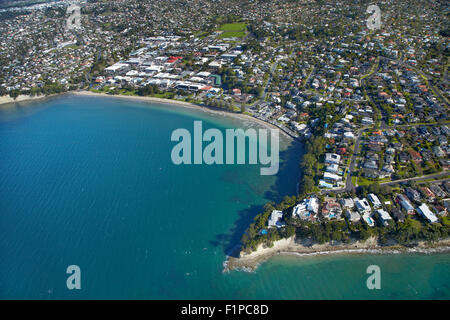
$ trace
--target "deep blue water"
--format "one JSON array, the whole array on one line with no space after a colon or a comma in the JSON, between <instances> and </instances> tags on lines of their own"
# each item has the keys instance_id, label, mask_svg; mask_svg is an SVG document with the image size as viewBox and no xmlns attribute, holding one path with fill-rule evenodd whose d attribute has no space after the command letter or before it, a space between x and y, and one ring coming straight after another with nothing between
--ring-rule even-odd
<instances>
[{"instance_id":1,"label":"deep blue water","mask_svg":"<svg viewBox=\"0 0 450 320\"><path fill-rule=\"evenodd\" d=\"M259 165L174 165L169 156L175 143L170 141L172 130L179 128L193 128L193 120L202 120L204 128L246 128L250 123L193 110L108 98L64 96L45 101L19 105L0 114L0 299L241 299L382 299L450 298L449 254L422 255L418 254L311 257L276 257L265 263L254 273L236 271L222 273L226 253L236 246L242 233L266 201L279 201L285 195L294 195L299 174L298 163L302 150L300 145L282 141L281 168L277 176L260 176ZM366 288L366 267L371 264L380 265L382 272L382 289L374 292ZM81 290L68 290L66 286L66 267L74 264L81 268Z\"/></svg>"}]
</instances>

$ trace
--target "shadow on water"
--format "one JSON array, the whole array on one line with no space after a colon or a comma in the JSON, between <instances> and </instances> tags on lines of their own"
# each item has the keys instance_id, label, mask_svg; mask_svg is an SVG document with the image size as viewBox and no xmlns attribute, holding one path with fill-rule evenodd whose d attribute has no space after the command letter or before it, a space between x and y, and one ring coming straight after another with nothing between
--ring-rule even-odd
<instances>
[{"instance_id":1,"label":"shadow on water","mask_svg":"<svg viewBox=\"0 0 450 320\"><path fill-rule=\"evenodd\" d=\"M297 142L292 142L287 148L279 153L280 161L280 167L275 182L271 185L270 189L264 192L264 198L269 202L273 202L277 203L281 201L285 195L291 196L297 194L297 187L300 175L299 162L303 152L303 145ZM209 242L216 247L221 247L226 255L236 257L239 255L240 247L240 239L250 224L252 223L255 216L263 212L263 204L252 205L238 212L238 218L231 229L226 233L216 235L214 239Z\"/></svg>"}]
</instances>

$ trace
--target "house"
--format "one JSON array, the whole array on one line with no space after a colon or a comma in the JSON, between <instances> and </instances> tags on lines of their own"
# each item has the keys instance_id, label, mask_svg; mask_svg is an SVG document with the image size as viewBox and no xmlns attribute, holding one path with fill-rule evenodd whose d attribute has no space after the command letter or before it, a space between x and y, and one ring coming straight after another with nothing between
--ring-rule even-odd
<instances>
[{"instance_id":1,"label":"house","mask_svg":"<svg viewBox=\"0 0 450 320\"><path fill-rule=\"evenodd\" d=\"M364 162L363 167L366 169L378 169L378 167L377 163L373 160L368 160Z\"/></svg>"},{"instance_id":2,"label":"house","mask_svg":"<svg viewBox=\"0 0 450 320\"><path fill-rule=\"evenodd\" d=\"M446 194L438 185L434 184L430 186L430 190L438 197L441 198L445 198L446 196Z\"/></svg>"},{"instance_id":3,"label":"house","mask_svg":"<svg viewBox=\"0 0 450 320\"><path fill-rule=\"evenodd\" d=\"M319 203L317 198L315 197L310 197L312 198L305 199L300 203L295 206L293 210L293 217L297 217L303 220L314 220L316 215L317 215L319 208Z\"/></svg>"},{"instance_id":4,"label":"house","mask_svg":"<svg viewBox=\"0 0 450 320\"><path fill-rule=\"evenodd\" d=\"M433 211L438 215L441 216L446 216L447 214L447 208L444 206L437 205L433 207Z\"/></svg>"},{"instance_id":5,"label":"house","mask_svg":"<svg viewBox=\"0 0 450 320\"><path fill-rule=\"evenodd\" d=\"M345 198L340 200L340 203L343 208L347 208L350 209L354 208L355 204L354 206L354 201L350 198Z\"/></svg>"},{"instance_id":6,"label":"house","mask_svg":"<svg viewBox=\"0 0 450 320\"><path fill-rule=\"evenodd\" d=\"M423 216L428 222L433 223L437 222L438 220L438 219L433 212L429 209L427 205L423 203L422 205L417 208L417 212Z\"/></svg>"},{"instance_id":7,"label":"house","mask_svg":"<svg viewBox=\"0 0 450 320\"><path fill-rule=\"evenodd\" d=\"M320 180L318 186L320 188L333 188L333 185L324 181L325 180Z\"/></svg>"},{"instance_id":8,"label":"house","mask_svg":"<svg viewBox=\"0 0 450 320\"><path fill-rule=\"evenodd\" d=\"M355 139L355 135L351 132L344 132L343 137L345 138L343 139L347 139L351 140Z\"/></svg>"},{"instance_id":9,"label":"house","mask_svg":"<svg viewBox=\"0 0 450 320\"><path fill-rule=\"evenodd\" d=\"M421 197L420 198L420 193L416 190L409 187L405 190L408 198L412 201L419 201Z\"/></svg>"},{"instance_id":10,"label":"house","mask_svg":"<svg viewBox=\"0 0 450 320\"><path fill-rule=\"evenodd\" d=\"M381 207L381 205L382 205L380 200L379 199L375 194L371 193L372 194L368 194L368 198L371 202L374 208L376 208L376 209Z\"/></svg>"},{"instance_id":11,"label":"house","mask_svg":"<svg viewBox=\"0 0 450 320\"><path fill-rule=\"evenodd\" d=\"M283 216L283 212L279 210L273 210L269 218L268 223L268 227L275 227L279 228L285 225L281 222L281 220Z\"/></svg>"},{"instance_id":12,"label":"house","mask_svg":"<svg viewBox=\"0 0 450 320\"><path fill-rule=\"evenodd\" d=\"M328 172L325 172L324 175L324 181L331 183L336 183L342 180L342 177L336 174Z\"/></svg>"},{"instance_id":13,"label":"house","mask_svg":"<svg viewBox=\"0 0 450 320\"><path fill-rule=\"evenodd\" d=\"M106 72L110 74L115 74L124 73L130 70L130 68L129 64L119 62L115 64L106 68L105 69Z\"/></svg>"},{"instance_id":14,"label":"house","mask_svg":"<svg viewBox=\"0 0 450 320\"><path fill-rule=\"evenodd\" d=\"M367 117L363 117L361 121L361 124L364 125L373 125L374 123L374 122L371 118Z\"/></svg>"},{"instance_id":15,"label":"house","mask_svg":"<svg viewBox=\"0 0 450 320\"><path fill-rule=\"evenodd\" d=\"M418 163L422 162L422 158L420 154L420 153L416 152L418 151L413 150L409 150L409 154L411 158L411 160L415 161L416 162L420 162Z\"/></svg>"},{"instance_id":16,"label":"house","mask_svg":"<svg viewBox=\"0 0 450 320\"><path fill-rule=\"evenodd\" d=\"M343 147L342 148L338 148L336 152L340 155L343 155L347 153L347 149Z\"/></svg>"},{"instance_id":17,"label":"house","mask_svg":"<svg viewBox=\"0 0 450 320\"><path fill-rule=\"evenodd\" d=\"M385 164L382 168L381 172L379 173L385 177L390 177L395 171L392 164Z\"/></svg>"},{"instance_id":18,"label":"house","mask_svg":"<svg viewBox=\"0 0 450 320\"><path fill-rule=\"evenodd\" d=\"M388 226L390 221L392 221L392 219L390 215L385 210L381 209L380 209L376 211L376 212L380 221L384 226Z\"/></svg>"},{"instance_id":19,"label":"house","mask_svg":"<svg viewBox=\"0 0 450 320\"><path fill-rule=\"evenodd\" d=\"M450 181L446 181L443 185L445 190L446 190L446 192L450 193Z\"/></svg>"},{"instance_id":20,"label":"house","mask_svg":"<svg viewBox=\"0 0 450 320\"><path fill-rule=\"evenodd\" d=\"M335 198L326 198L324 202L322 208L322 215L328 219L339 218L341 217L342 211L341 207Z\"/></svg>"},{"instance_id":21,"label":"house","mask_svg":"<svg viewBox=\"0 0 450 320\"><path fill-rule=\"evenodd\" d=\"M444 157L445 155L445 153L440 146L434 146L432 149L432 150L436 157L441 158L439 157Z\"/></svg>"},{"instance_id":22,"label":"house","mask_svg":"<svg viewBox=\"0 0 450 320\"><path fill-rule=\"evenodd\" d=\"M359 213L362 214L370 213L371 212L371 208L367 200L365 199L361 199L356 198L354 201L356 207Z\"/></svg>"},{"instance_id":23,"label":"house","mask_svg":"<svg viewBox=\"0 0 450 320\"><path fill-rule=\"evenodd\" d=\"M427 187L421 187L420 189L425 198L429 199L427 200L430 201L434 201L435 197L434 193Z\"/></svg>"},{"instance_id":24,"label":"house","mask_svg":"<svg viewBox=\"0 0 450 320\"><path fill-rule=\"evenodd\" d=\"M361 218L361 217L358 212L351 210L346 210L345 212L347 219L353 223L359 222Z\"/></svg>"},{"instance_id":25,"label":"house","mask_svg":"<svg viewBox=\"0 0 450 320\"><path fill-rule=\"evenodd\" d=\"M339 164L341 159L341 156L337 154L331 153L326 153L325 156L325 163L330 164Z\"/></svg>"},{"instance_id":26,"label":"house","mask_svg":"<svg viewBox=\"0 0 450 320\"><path fill-rule=\"evenodd\" d=\"M338 172L339 166L336 164L330 164L330 165L326 167L326 172L328 172L336 174Z\"/></svg>"},{"instance_id":27,"label":"house","mask_svg":"<svg viewBox=\"0 0 450 320\"><path fill-rule=\"evenodd\" d=\"M401 194L397 196L397 199L400 204L405 211L409 214L414 214L414 208L412 205L404 195Z\"/></svg>"},{"instance_id":28,"label":"house","mask_svg":"<svg viewBox=\"0 0 450 320\"><path fill-rule=\"evenodd\" d=\"M233 95L237 95L237 96L241 95L241 90L237 88L233 89L232 88Z\"/></svg>"}]
</instances>

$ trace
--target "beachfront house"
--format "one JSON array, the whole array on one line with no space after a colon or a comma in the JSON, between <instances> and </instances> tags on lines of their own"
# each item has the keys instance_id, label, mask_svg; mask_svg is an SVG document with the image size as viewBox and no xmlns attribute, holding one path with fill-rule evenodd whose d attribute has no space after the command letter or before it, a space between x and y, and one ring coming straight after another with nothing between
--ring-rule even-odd
<instances>
[{"instance_id":1,"label":"beachfront house","mask_svg":"<svg viewBox=\"0 0 450 320\"><path fill-rule=\"evenodd\" d=\"M428 222L433 223L437 222L438 220L438 219L435 214L431 211L425 203L423 203L417 208L417 212L423 216Z\"/></svg>"},{"instance_id":2,"label":"beachfront house","mask_svg":"<svg viewBox=\"0 0 450 320\"><path fill-rule=\"evenodd\" d=\"M369 195L368 193L368 198L372 204L375 209L380 208L382 204L381 203L381 202L377 196L375 194L371 193Z\"/></svg>"},{"instance_id":3,"label":"beachfront house","mask_svg":"<svg viewBox=\"0 0 450 320\"><path fill-rule=\"evenodd\" d=\"M279 228L285 225L282 221L281 223L281 221L283 217L283 212L279 210L273 210L269 218L268 223L268 228L275 227Z\"/></svg>"},{"instance_id":4,"label":"beachfront house","mask_svg":"<svg viewBox=\"0 0 450 320\"><path fill-rule=\"evenodd\" d=\"M307 199L305 199L300 203L295 206L293 210L293 217L297 217L303 220L314 220L316 215L317 215L319 208L319 203L317 198L315 197L311 197Z\"/></svg>"},{"instance_id":5,"label":"beachfront house","mask_svg":"<svg viewBox=\"0 0 450 320\"><path fill-rule=\"evenodd\" d=\"M380 209L376 211L376 212L380 221L384 226L388 226L390 222L391 220L392 222L392 217L386 211L382 209Z\"/></svg>"},{"instance_id":6,"label":"beachfront house","mask_svg":"<svg viewBox=\"0 0 450 320\"><path fill-rule=\"evenodd\" d=\"M400 204L405 211L409 214L414 214L414 208L407 198L404 195L400 194L397 198Z\"/></svg>"},{"instance_id":7,"label":"beachfront house","mask_svg":"<svg viewBox=\"0 0 450 320\"><path fill-rule=\"evenodd\" d=\"M336 200L335 198L326 198L322 206L322 216L329 219L339 219L341 218L342 210L340 205Z\"/></svg>"},{"instance_id":8,"label":"beachfront house","mask_svg":"<svg viewBox=\"0 0 450 320\"><path fill-rule=\"evenodd\" d=\"M349 221L353 222L351 223L356 223L360 221L361 217L358 212L351 210L346 210L345 214Z\"/></svg>"},{"instance_id":9,"label":"beachfront house","mask_svg":"<svg viewBox=\"0 0 450 320\"><path fill-rule=\"evenodd\" d=\"M355 198L354 201L356 208L361 215L368 214L371 212L371 208L366 198L361 199Z\"/></svg>"},{"instance_id":10,"label":"beachfront house","mask_svg":"<svg viewBox=\"0 0 450 320\"><path fill-rule=\"evenodd\" d=\"M341 206L344 208L353 209L355 205L354 206L354 202L353 199L349 198L345 198L340 200Z\"/></svg>"}]
</instances>

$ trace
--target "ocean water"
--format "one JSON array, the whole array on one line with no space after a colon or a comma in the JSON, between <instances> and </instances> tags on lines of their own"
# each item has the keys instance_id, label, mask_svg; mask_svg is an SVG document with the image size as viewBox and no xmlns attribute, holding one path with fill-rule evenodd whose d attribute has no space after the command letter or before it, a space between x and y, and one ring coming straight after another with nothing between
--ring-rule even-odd
<instances>
[{"instance_id":1,"label":"ocean water","mask_svg":"<svg viewBox=\"0 0 450 320\"><path fill-rule=\"evenodd\" d=\"M251 123L200 111L112 98L63 96L44 101L20 104L0 113L0 298L5 299L372 299L446 299L450 298L449 254L340 255L311 257L277 256L264 263L254 272L233 271L222 273L226 254L236 246L242 233L266 201L278 201L285 195L294 195L299 173L298 162L303 147L282 138L281 171L275 176L260 176L259 165L174 165L169 156L175 143L170 141L171 132L178 128L193 128L193 120L203 120L203 128L247 128ZM381 267L381 290L368 290L366 286L366 267L374 264ZM81 290L68 290L66 268L70 265L78 265L81 270Z\"/></svg>"}]
</instances>

